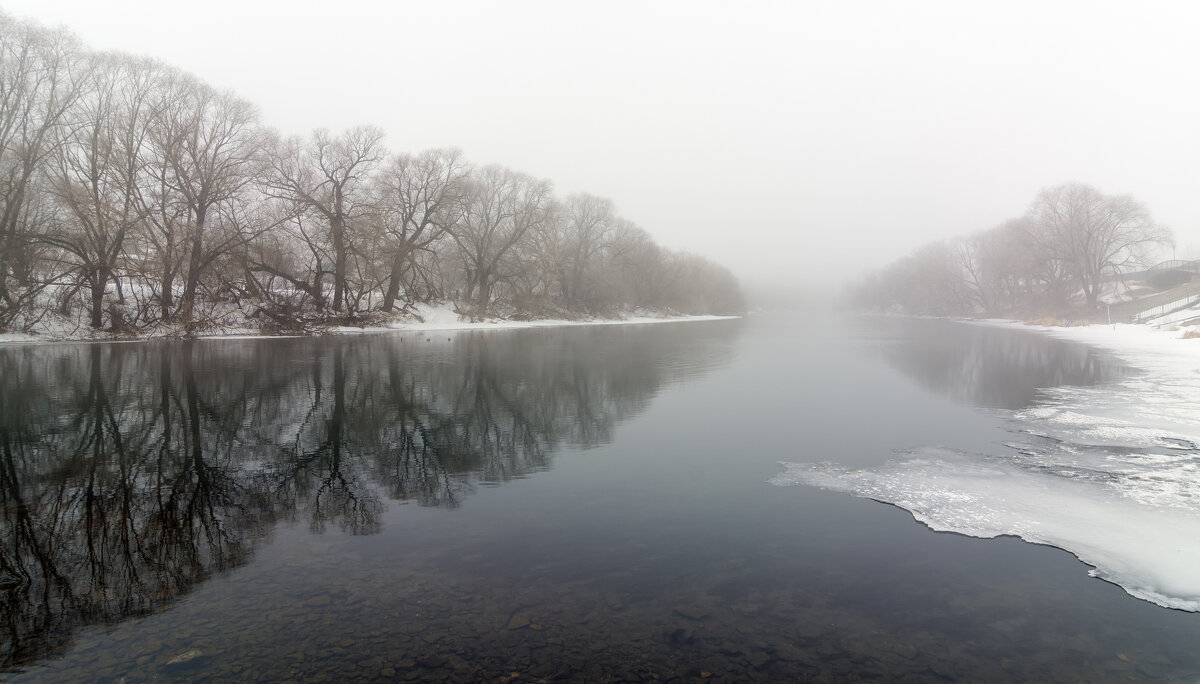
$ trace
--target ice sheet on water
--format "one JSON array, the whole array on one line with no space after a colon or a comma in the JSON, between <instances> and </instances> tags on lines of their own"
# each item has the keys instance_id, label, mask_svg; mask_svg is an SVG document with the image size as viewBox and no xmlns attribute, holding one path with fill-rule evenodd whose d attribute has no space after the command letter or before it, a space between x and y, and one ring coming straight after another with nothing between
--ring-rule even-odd
<instances>
[{"instance_id":1,"label":"ice sheet on water","mask_svg":"<svg viewBox=\"0 0 1200 684\"><path fill-rule=\"evenodd\" d=\"M1135 424L1126 420L1085 414L1058 406L1042 406L1019 412L1016 417L1027 422L1026 431L1032 434L1051 438L1061 442L1085 446L1137 449L1146 448L1161 448L1194 450L1197 446L1189 437L1183 434Z\"/></svg>"},{"instance_id":2,"label":"ice sheet on water","mask_svg":"<svg viewBox=\"0 0 1200 684\"><path fill-rule=\"evenodd\" d=\"M1172 608L1200 612L1200 376L1200 340L1180 340L1177 333L1154 332L1143 326L1096 326L1044 331L1050 334L1111 349L1139 372L1108 384L1086 387L1062 386L1043 390L1039 405L1008 415L1006 426L1014 436L1003 454L976 454L944 448L922 448L906 452L884 466L860 471L834 464L784 463L785 470L771 481L779 485L810 485L894 504L907 510L931 528L980 537L1008 534L1067 550L1095 568L1091 573L1119 585L1132 595Z\"/></svg>"},{"instance_id":3,"label":"ice sheet on water","mask_svg":"<svg viewBox=\"0 0 1200 684\"><path fill-rule=\"evenodd\" d=\"M1067 550L1094 568L1091 574L1117 584L1132 595L1171 608L1200 612L1200 513L1197 509L1196 454L1157 455L1142 462L1131 456L1115 457L1108 468L1084 467L1078 462L1051 463L1019 454L1002 457L967 453L941 448L925 448L909 452L883 466L859 470L829 463L783 463L785 470L770 481L777 485L808 485L889 503L910 511L915 518L935 530L986 538L1012 534L1030 542L1051 545Z\"/></svg>"}]
</instances>

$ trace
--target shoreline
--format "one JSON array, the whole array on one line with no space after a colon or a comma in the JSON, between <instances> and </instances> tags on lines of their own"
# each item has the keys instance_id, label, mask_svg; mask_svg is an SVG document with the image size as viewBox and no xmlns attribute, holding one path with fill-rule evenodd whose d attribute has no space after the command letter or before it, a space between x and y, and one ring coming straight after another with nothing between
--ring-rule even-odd
<instances>
[{"instance_id":1,"label":"shoreline","mask_svg":"<svg viewBox=\"0 0 1200 684\"><path fill-rule=\"evenodd\" d=\"M364 326L332 326L309 333L269 334L234 328L226 332L205 333L189 337L171 334L149 334L127 337L101 333L93 335L62 335L16 332L0 334L0 348L31 345L92 343L130 343L164 341L203 340L209 341L312 338L370 334L520 330L525 329L697 322L741 319L742 315L632 315L626 318L513 320L491 318L475 322L463 320L455 312L443 307L435 307L417 311L418 319L393 321L389 324Z\"/></svg>"},{"instance_id":2,"label":"shoreline","mask_svg":"<svg viewBox=\"0 0 1200 684\"><path fill-rule=\"evenodd\" d=\"M1170 368L1181 372L1182 377L1200 372L1200 337L1184 338L1185 331L1178 329L1172 330L1156 328L1142 324L1123 323L1103 324L1086 324L1068 327L1026 323L1022 321L1010 319L955 319L977 325L1029 331L1066 341L1076 342L1103 349L1135 366L1150 365L1152 370L1162 371Z\"/></svg>"}]
</instances>

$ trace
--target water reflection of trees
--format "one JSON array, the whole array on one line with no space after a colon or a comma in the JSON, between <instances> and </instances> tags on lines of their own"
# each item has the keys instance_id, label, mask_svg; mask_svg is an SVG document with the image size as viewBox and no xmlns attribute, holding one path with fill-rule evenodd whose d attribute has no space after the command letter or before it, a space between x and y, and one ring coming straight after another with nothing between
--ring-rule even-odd
<instances>
[{"instance_id":1,"label":"water reflection of trees","mask_svg":"<svg viewBox=\"0 0 1200 684\"><path fill-rule=\"evenodd\" d=\"M1032 405L1037 401L1039 389L1063 385L1091 385L1117 377L1124 372L1124 367L1087 346L1040 337L1029 332L979 327L944 321L892 319L875 321L900 335L881 347L882 356L894 366L936 392L983 407L1017 409Z\"/></svg>"},{"instance_id":2,"label":"water reflection of trees","mask_svg":"<svg viewBox=\"0 0 1200 684\"><path fill-rule=\"evenodd\" d=\"M24 664L65 647L77 624L108 622L153 611L218 571L245 563L276 522L301 520L318 532L332 525L355 535L379 531L386 499L411 500L425 506L457 507L478 483L497 483L548 467L553 453L566 444L585 448L611 440L615 424L644 407L662 385L705 370L728 357L732 327L664 328L458 336L451 343L387 336L344 339L31 347L0 352L0 601L2 667Z\"/></svg>"},{"instance_id":3,"label":"water reflection of trees","mask_svg":"<svg viewBox=\"0 0 1200 684\"><path fill-rule=\"evenodd\" d=\"M262 537L269 514L241 496L256 483L241 479L230 465L231 451L212 448L224 438L220 431L202 427L212 408L202 403L192 365L171 363L161 352L158 368L150 349L90 346L63 350L29 349L3 355L0 394L0 500L3 510L3 543L0 547L0 613L4 621L6 664L17 664L58 648L76 620L103 621L146 612L221 569L243 562L255 540Z\"/></svg>"}]
</instances>

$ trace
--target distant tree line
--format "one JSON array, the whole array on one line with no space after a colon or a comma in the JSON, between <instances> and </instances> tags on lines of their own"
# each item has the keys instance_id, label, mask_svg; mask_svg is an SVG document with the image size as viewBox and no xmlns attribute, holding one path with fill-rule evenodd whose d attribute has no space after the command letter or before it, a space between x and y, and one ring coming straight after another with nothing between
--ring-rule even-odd
<instances>
[{"instance_id":1,"label":"distant tree line","mask_svg":"<svg viewBox=\"0 0 1200 684\"><path fill-rule=\"evenodd\" d=\"M1173 242L1170 230L1155 223L1144 205L1127 195L1107 195L1086 184L1067 184L1042 190L1024 215L982 232L922 246L909 255L866 277L852 288L852 299L861 308L920 315L1061 315L1074 311L1094 312L1105 290L1115 288L1122 274L1142 269L1165 246Z\"/></svg>"},{"instance_id":2,"label":"distant tree line","mask_svg":"<svg viewBox=\"0 0 1200 684\"><path fill-rule=\"evenodd\" d=\"M550 183L500 166L473 166L452 148L395 154L384 149L382 131L366 125L338 133L318 131L306 139L282 137L261 122L254 105L152 60L86 51L72 35L21 22L0 12L0 328L29 328L48 315L80 317L92 327L134 332L168 325L190 333L234 316L257 321L262 328L290 329L323 322L353 322L430 302L454 302L464 315L597 316L636 307L690 313L734 312L744 305L732 273L702 258L661 248L642 228L619 216L611 200L586 194L555 198Z\"/></svg>"}]
</instances>

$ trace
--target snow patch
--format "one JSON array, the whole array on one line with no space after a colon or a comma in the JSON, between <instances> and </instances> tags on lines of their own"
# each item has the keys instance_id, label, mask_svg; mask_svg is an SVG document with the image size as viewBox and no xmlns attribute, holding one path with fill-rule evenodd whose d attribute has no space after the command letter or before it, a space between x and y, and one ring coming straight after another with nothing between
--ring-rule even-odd
<instances>
[{"instance_id":1,"label":"snow patch","mask_svg":"<svg viewBox=\"0 0 1200 684\"><path fill-rule=\"evenodd\" d=\"M512 320L493 317L477 321L463 319L450 305L423 305L380 324L361 326L333 326L321 332L339 334L380 333L402 331L425 332L467 330L497 330L594 325L638 324L724 320L738 318L737 316L693 315L673 315L644 311L635 311L624 317L607 319L555 320ZM125 336L116 336L107 332L93 330L76 321L54 316L47 316L40 322L35 334L20 332L0 333L0 344L72 341L122 341L182 337L182 328L165 326ZM242 318L230 315L223 318L229 322L209 329L198 337L202 339L248 339L296 336L292 335L267 335L247 326Z\"/></svg>"}]
</instances>

